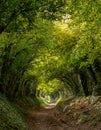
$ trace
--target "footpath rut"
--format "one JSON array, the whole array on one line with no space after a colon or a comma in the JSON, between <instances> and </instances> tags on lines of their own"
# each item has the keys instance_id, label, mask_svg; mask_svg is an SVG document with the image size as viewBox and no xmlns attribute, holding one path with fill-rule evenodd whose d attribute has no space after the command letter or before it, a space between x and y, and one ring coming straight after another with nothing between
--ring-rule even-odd
<instances>
[{"instance_id":1,"label":"footpath rut","mask_svg":"<svg viewBox=\"0 0 101 130\"><path fill-rule=\"evenodd\" d=\"M26 121L28 125L28 129L26 130L67 130L67 126L65 124L61 124L54 116L53 114L53 110L55 106L55 104L50 104L44 107L45 108L41 108L38 110L33 111L29 111L29 113L28 113Z\"/></svg>"}]
</instances>

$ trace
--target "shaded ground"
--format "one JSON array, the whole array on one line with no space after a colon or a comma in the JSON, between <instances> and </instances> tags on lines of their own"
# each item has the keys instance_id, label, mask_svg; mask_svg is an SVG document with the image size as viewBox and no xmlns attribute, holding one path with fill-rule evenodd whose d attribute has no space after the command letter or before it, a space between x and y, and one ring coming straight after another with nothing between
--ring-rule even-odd
<instances>
[{"instance_id":1,"label":"shaded ground","mask_svg":"<svg viewBox=\"0 0 101 130\"><path fill-rule=\"evenodd\" d=\"M27 116L27 120L26 120L28 125L28 129L26 130L66 130L67 128L68 127L64 124L60 123L60 121L56 119L53 113L55 112L53 112L54 110L55 104L49 104L47 105L43 108L37 109L39 110L29 111Z\"/></svg>"},{"instance_id":2,"label":"shaded ground","mask_svg":"<svg viewBox=\"0 0 101 130\"><path fill-rule=\"evenodd\" d=\"M30 110L27 115L26 117L26 121L28 125L28 129L26 130L101 130L101 123L97 124L97 126L94 124L93 126L89 125L89 116L87 112L86 118L83 116L80 117L81 121L82 120L84 121L80 123L78 122L76 121L78 120L74 120L75 116L74 118L72 114L69 110L71 109L66 108L64 109L68 109L68 111L69 113L58 112L54 107L55 107L55 104L49 104L44 107L45 108L40 108L36 110ZM75 112L73 113L76 117L78 115L75 115ZM87 121L86 119L87 117ZM72 109L72 106L71 107ZM82 116L82 113L81 114Z\"/></svg>"}]
</instances>

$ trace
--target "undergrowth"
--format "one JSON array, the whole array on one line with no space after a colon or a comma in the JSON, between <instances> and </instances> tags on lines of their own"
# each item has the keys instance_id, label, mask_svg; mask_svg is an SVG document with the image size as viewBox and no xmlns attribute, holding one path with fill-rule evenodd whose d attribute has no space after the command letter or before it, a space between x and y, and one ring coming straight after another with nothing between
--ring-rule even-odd
<instances>
[{"instance_id":1,"label":"undergrowth","mask_svg":"<svg viewBox=\"0 0 101 130\"><path fill-rule=\"evenodd\" d=\"M19 99L16 101L17 103L20 107L19 109L21 110L19 111L26 112L26 110L30 109L34 109L43 105L44 103L44 102L41 98L37 97L33 97L35 98L28 96L30 97L26 97L26 96Z\"/></svg>"},{"instance_id":2,"label":"undergrowth","mask_svg":"<svg viewBox=\"0 0 101 130\"><path fill-rule=\"evenodd\" d=\"M27 127L25 122L24 119L24 114L26 114L27 110L32 108L33 109L34 109L45 104L45 101L42 99L38 97L32 98L34 97L23 97L19 99L16 100L16 103L13 102L12 104L11 102L6 99L8 98L3 97L0 93L0 130L26 130Z\"/></svg>"},{"instance_id":3,"label":"undergrowth","mask_svg":"<svg viewBox=\"0 0 101 130\"><path fill-rule=\"evenodd\" d=\"M74 125L83 124L81 125L85 124L89 127L91 126L95 126L99 124L100 122L101 124L101 96L91 96L87 97L75 97L64 100L60 100L57 105L56 107L56 111L57 109L61 114L62 112L62 117L61 117L64 122L68 123L69 121L73 121L77 124Z\"/></svg>"},{"instance_id":4,"label":"undergrowth","mask_svg":"<svg viewBox=\"0 0 101 130\"><path fill-rule=\"evenodd\" d=\"M11 103L4 97L0 94L0 130L26 130L26 125L22 117L13 104Z\"/></svg>"}]
</instances>

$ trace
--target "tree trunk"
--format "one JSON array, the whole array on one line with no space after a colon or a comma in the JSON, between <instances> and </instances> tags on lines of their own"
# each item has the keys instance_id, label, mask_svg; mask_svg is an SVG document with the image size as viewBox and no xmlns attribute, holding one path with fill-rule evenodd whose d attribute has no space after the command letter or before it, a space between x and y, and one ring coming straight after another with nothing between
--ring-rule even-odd
<instances>
[{"instance_id":1,"label":"tree trunk","mask_svg":"<svg viewBox=\"0 0 101 130\"><path fill-rule=\"evenodd\" d=\"M81 71L83 72L80 72L80 77L83 89L85 96L89 96L90 95L89 92L87 82L87 77L85 73L85 71Z\"/></svg>"}]
</instances>

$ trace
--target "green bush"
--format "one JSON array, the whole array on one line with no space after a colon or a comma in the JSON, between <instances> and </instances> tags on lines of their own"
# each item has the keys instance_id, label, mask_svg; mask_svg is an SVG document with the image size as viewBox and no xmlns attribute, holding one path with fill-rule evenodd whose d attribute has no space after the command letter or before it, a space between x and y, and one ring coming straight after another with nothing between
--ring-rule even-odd
<instances>
[{"instance_id":1,"label":"green bush","mask_svg":"<svg viewBox=\"0 0 101 130\"><path fill-rule=\"evenodd\" d=\"M26 126L24 121L22 117L16 109L7 99L0 95L0 130L26 130Z\"/></svg>"}]
</instances>

